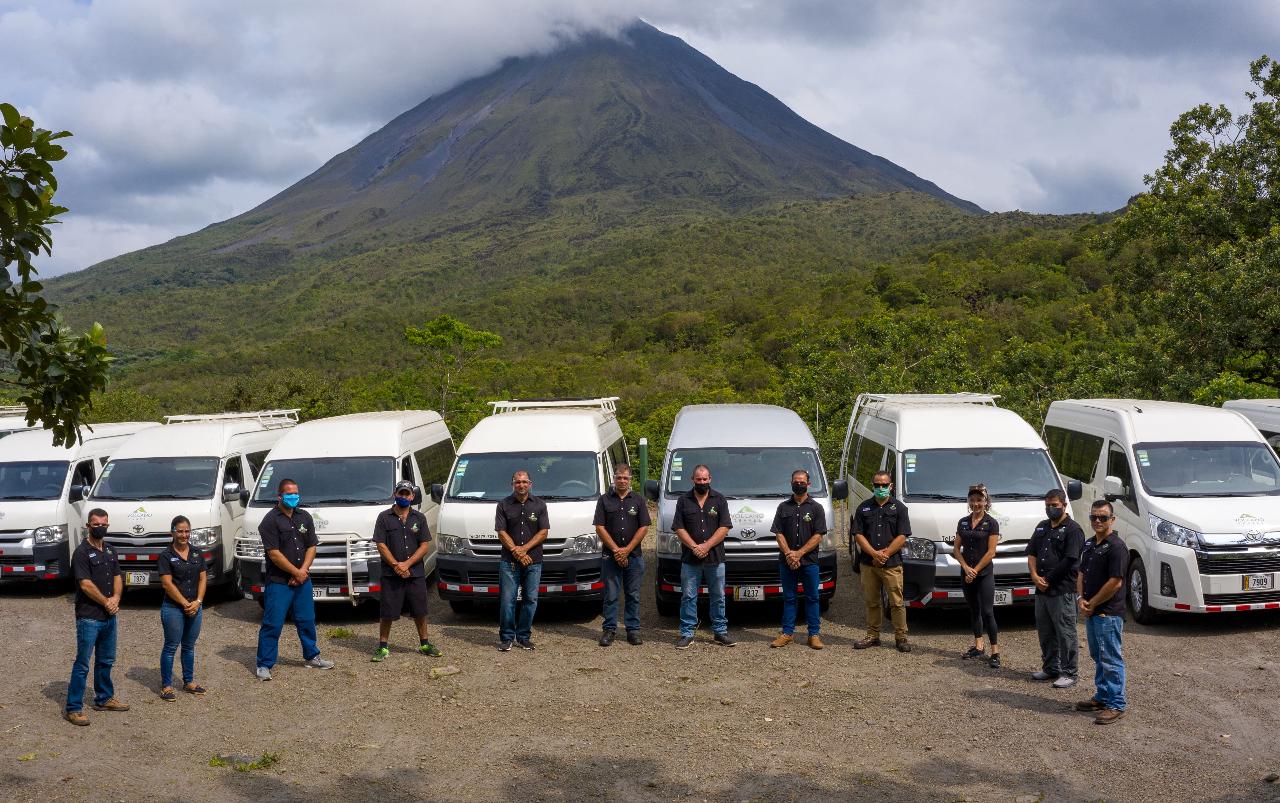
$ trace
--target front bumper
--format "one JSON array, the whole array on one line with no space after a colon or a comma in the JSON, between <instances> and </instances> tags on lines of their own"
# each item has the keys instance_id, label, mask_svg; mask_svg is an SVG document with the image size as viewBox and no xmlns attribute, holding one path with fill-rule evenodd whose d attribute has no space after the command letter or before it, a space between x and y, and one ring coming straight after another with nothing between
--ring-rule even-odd
<instances>
[{"instance_id":1,"label":"front bumper","mask_svg":"<svg viewBox=\"0 0 1280 803\"><path fill-rule=\"evenodd\" d=\"M738 556L728 553L725 562L725 597L741 601L756 601L782 597L783 589L780 581L779 562L776 555L762 556ZM678 556L658 556L658 567L656 575L656 591L659 596L676 599L681 593L681 560ZM837 581L837 555L832 551L818 554L820 598L831 598L835 593ZM699 596L708 596L709 592L705 586L700 586Z\"/></svg>"},{"instance_id":2,"label":"front bumper","mask_svg":"<svg viewBox=\"0 0 1280 803\"><path fill-rule=\"evenodd\" d=\"M35 544L29 535L21 540L0 542L0 579L43 580L62 580L71 576L69 543L65 540L55 544Z\"/></svg>"},{"instance_id":3,"label":"front bumper","mask_svg":"<svg viewBox=\"0 0 1280 803\"><path fill-rule=\"evenodd\" d=\"M500 556L465 556L440 554L437 558L437 588L440 598L447 600L497 599L499 591L499 572ZM539 598L591 601L603 599L604 586L601 569L602 555L594 554L572 557L544 556L539 592Z\"/></svg>"},{"instance_id":4,"label":"front bumper","mask_svg":"<svg viewBox=\"0 0 1280 803\"><path fill-rule=\"evenodd\" d=\"M1280 609L1280 550L1273 546L1235 545L1197 550L1151 542L1149 554L1144 559L1148 603L1155 609L1191 613L1217 613ZM1264 587L1251 587L1260 581Z\"/></svg>"},{"instance_id":5,"label":"front bumper","mask_svg":"<svg viewBox=\"0 0 1280 803\"><path fill-rule=\"evenodd\" d=\"M150 546L138 547L126 547L114 542L108 542L115 550L126 589L144 587L161 587L160 576L157 569L160 554L165 547ZM205 565L208 586L212 586L223 582L225 574L223 570L223 548L220 543L210 547L202 549L191 548L202 555Z\"/></svg>"},{"instance_id":6,"label":"front bumper","mask_svg":"<svg viewBox=\"0 0 1280 803\"><path fill-rule=\"evenodd\" d=\"M381 560L357 560L352 562L351 582L349 582L345 566L322 565L318 558L312 565L310 573L314 601L319 602L349 602L355 604L364 599L379 599L381 591ZM237 558L240 569L240 589L245 599L262 599L267 584L266 561Z\"/></svg>"}]
</instances>

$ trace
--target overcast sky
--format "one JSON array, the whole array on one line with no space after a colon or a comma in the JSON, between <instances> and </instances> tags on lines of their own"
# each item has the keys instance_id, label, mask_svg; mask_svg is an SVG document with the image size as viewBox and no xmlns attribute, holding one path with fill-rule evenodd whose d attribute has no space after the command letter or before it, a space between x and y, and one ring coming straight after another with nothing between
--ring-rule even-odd
<instances>
[{"instance_id":1,"label":"overcast sky","mask_svg":"<svg viewBox=\"0 0 1280 803\"><path fill-rule=\"evenodd\" d=\"M1064 0L961 2L846 0L471 0L465 3L412 0L93 0L0 0L0 96L47 128L71 130L70 155L59 167L59 202L71 209L56 232L54 257L39 262L43 275L69 271L195 230L245 211L307 174L399 113L464 79L490 71L506 56L545 51L568 31L616 28L638 16L686 41L744 79L758 84L815 124L992 211L1076 212L1114 210L1142 188L1142 176L1160 165L1175 116L1202 101L1243 109L1249 61L1264 53L1280 58L1280 3L1275 0Z\"/></svg>"}]
</instances>

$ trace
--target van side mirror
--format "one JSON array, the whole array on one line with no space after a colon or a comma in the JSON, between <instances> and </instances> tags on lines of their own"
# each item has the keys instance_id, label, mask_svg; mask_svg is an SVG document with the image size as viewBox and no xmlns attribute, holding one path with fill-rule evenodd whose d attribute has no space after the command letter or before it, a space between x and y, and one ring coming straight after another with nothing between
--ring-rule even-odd
<instances>
[{"instance_id":1,"label":"van side mirror","mask_svg":"<svg viewBox=\"0 0 1280 803\"><path fill-rule=\"evenodd\" d=\"M242 506L247 507L249 503L250 497L250 491L246 488L242 488L239 493L239 498Z\"/></svg>"},{"instance_id":2,"label":"van side mirror","mask_svg":"<svg viewBox=\"0 0 1280 803\"><path fill-rule=\"evenodd\" d=\"M847 499L849 494L848 484L846 480L837 480L831 484L831 494L833 500L840 501Z\"/></svg>"},{"instance_id":3,"label":"van side mirror","mask_svg":"<svg viewBox=\"0 0 1280 803\"><path fill-rule=\"evenodd\" d=\"M1069 501L1076 501L1082 498L1083 494L1083 487L1081 481L1072 479L1068 481L1066 490L1067 496Z\"/></svg>"},{"instance_id":4,"label":"van side mirror","mask_svg":"<svg viewBox=\"0 0 1280 803\"><path fill-rule=\"evenodd\" d=\"M241 487L239 483L233 482L226 482L223 487L222 498L223 502L232 502L241 496Z\"/></svg>"},{"instance_id":5,"label":"van side mirror","mask_svg":"<svg viewBox=\"0 0 1280 803\"><path fill-rule=\"evenodd\" d=\"M75 484L70 487L68 495L68 501L73 503L84 500L89 495L90 485Z\"/></svg>"},{"instance_id":6,"label":"van side mirror","mask_svg":"<svg viewBox=\"0 0 1280 803\"><path fill-rule=\"evenodd\" d=\"M644 488L644 493L647 498L652 501L658 501L660 493L658 481L656 480L646 480Z\"/></svg>"},{"instance_id":7,"label":"van side mirror","mask_svg":"<svg viewBox=\"0 0 1280 803\"><path fill-rule=\"evenodd\" d=\"M430 486L430 496L433 502L437 504L441 503L444 493L444 488L442 484L435 483Z\"/></svg>"},{"instance_id":8,"label":"van side mirror","mask_svg":"<svg viewBox=\"0 0 1280 803\"><path fill-rule=\"evenodd\" d=\"M412 504L416 506L420 506L423 501L423 496L422 489L418 486L414 485L414 495Z\"/></svg>"},{"instance_id":9,"label":"van side mirror","mask_svg":"<svg viewBox=\"0 0 1280 803\"><path fill-rule=\"evenodd\" d=\"M1109 475L1104 478L1103 487L1104 497L1108 502L1121 501L1127 501L1132 499L1132 495L1128 489L1118 477Z\"/></svg>"}]
</instances>

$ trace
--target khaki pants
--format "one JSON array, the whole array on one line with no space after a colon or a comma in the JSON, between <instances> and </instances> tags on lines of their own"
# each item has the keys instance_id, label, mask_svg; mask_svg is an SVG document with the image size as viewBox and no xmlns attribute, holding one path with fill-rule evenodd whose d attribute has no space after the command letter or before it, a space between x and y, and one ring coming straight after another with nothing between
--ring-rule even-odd
<instances>
[{"instance_id":1,"label":"khaki pants","mask_svg":"<svg viewBox=\"0 0 1280 803\"><path fill-rule=\"evenodd\" d=\"M902 565L891 567L879 567L869 564L862 564L860 574L863 592L867 610L867 636L878 640L883 622L881 595L882 588L887 592L888 602L896 640L904 640L907 636L906 613L903 600L903 569Z\"/></svg>"}]
</instances>

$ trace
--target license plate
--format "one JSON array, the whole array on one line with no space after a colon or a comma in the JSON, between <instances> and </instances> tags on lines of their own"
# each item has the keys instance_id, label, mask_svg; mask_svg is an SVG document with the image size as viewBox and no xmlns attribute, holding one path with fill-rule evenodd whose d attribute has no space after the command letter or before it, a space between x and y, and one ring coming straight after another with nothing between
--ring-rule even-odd
<instances>
[{"instance_id":1,"label":"license plate","mask_svg":"<svg viewBox=\"0 0 1280 803\"><path fill-rule=\"evenodd\" d=\"M734 599L737 601L761 601L765 598L763 586L739 586L735 588Z\"/></svg>"},{"instance_id":2,"label":"license plate","mask_svg":"<svg viewBox=\"0 0 1280 803\"><path fill-rule=\"evenodd\" d=\"M1266 573L1268 574L1252 574L1244 575L1242 579L1242 586L1244 591L1251 591L1272 590L1274 587L1274 574Z\"/></svg>"},{"instance_id":3,"label":"license plate","mask_svg":"<svg viewBox=\"0 0 1280 803\"><path fill-rule=\"evenodd\" d=\"M1011 605L1013 601L1012 593L1011 590L1002 590L998 589L994 591L994 605Z\"/></svg>"},{"instance_id":4,"label":"license plate","mask_svg":"<svg viewBox=\"0 0 1280 803\"><path fill-rule=\"evenodd\" d=\"M149 573L145 572L130 572L126 574L125 579L126 584L131 586L142 585L148 585L150 580Z\"/></svg>"},{"instance_id":5,"label":"license plate","mask_svg":"<svg viewBox=\"0 0 1280 803\"><path fill-rule=\"evenodd\" d=\"M318 599L326 597L328 594L328 588L321 588L313 587L313 599Z\"/></svg>"}]
</instances>

